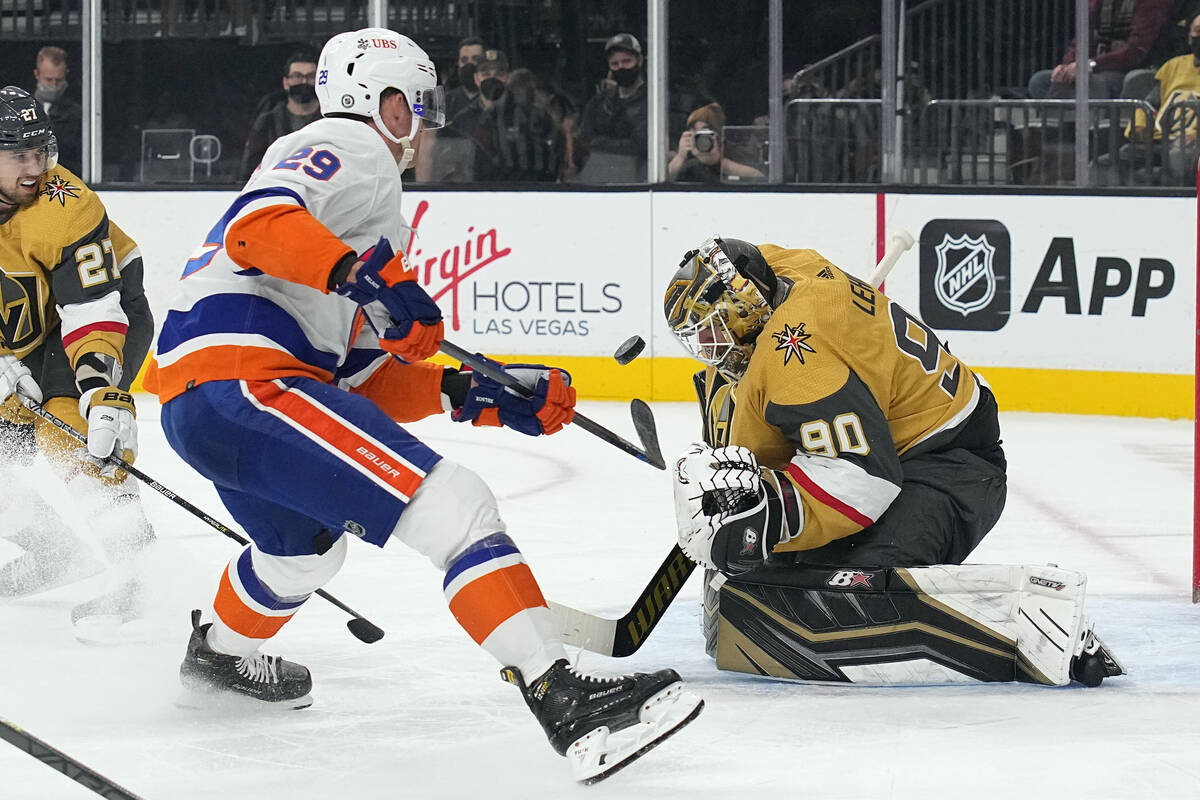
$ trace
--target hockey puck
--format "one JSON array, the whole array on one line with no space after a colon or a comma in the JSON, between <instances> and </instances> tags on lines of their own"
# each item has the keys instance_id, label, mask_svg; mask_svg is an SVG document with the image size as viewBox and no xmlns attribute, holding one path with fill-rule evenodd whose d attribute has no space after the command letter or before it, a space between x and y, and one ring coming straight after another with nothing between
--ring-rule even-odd
<instances>
[{"instance_id":1,"label":"hockey puck","mask_svg":"<svg viewBox=\"0 0 1200 800\"><path fill-rule=\"evenodd\" d=\"M637 357L643 350L645 346L645 341L638 335L634 335L623 342L616 350L613 357L620 365L627 365Z\"/></svg>"}]
</instances>

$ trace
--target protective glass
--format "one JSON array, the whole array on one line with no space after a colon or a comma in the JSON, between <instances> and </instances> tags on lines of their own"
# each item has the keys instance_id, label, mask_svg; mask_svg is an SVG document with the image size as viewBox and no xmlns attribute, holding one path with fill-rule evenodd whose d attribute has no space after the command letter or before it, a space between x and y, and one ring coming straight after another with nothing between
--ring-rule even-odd
<instances>
[{"instance_id":1,"label":"protective glass","mask_svg":"<svg viewBox=\"0 0 1200 800\"><path fill-rule=\"evenodd\" d=\"M38 147L19 149L0 149L0 178L10 179L42 174L58 165L58 148L56 139L51 135L50 142Z\"/></svg>"},{"instance_id":2,"label":"protective glass","mask_svg":"<svg viewBox=\"0 0 1200 800\"><path fill-rule=\"evenodd\" d=\"M444 87L440 86L430 88L418 89L412 102L413 115L422 120L423 127L427 129L444 127L446 119L446 105Z\"/></svg>"}]
</instances>

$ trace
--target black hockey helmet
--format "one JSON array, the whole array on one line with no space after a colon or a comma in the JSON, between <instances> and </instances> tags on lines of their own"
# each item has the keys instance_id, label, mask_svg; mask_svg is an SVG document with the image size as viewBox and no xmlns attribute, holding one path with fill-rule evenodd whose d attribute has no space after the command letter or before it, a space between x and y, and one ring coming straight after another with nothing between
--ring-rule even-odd
<instances>
[{"instance_id":1,"label":"black hockey helmet","mask_svg":"<svg viewBox=\"0 0 1200 800\"><path fill-rule=\"evenodd\" d=\"M0 151L16 151L45 148L47 156L46 169L52 168L57 162L57 142L47 114L39 102L26 91L16 86L7 86L0 90Z\"/></svg>"}]
</instances>

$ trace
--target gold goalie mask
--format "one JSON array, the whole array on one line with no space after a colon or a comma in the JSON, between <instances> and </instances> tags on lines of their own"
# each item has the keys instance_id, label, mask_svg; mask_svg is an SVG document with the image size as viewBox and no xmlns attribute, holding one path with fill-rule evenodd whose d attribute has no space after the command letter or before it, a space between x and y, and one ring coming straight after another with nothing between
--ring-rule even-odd
<instances>
[{"instance_id":1,"label":"gold goalie mask","mask_svg":"<svg viewBox=\"0 0 1200 800\"><path fill-rule=\"evenodd\" d=\"M731 381L739 381L746 369L757 337L773 312L769 300L775 292L777 280L756 247L741 240L713 237L706 240L699 249L688 252L671 280L664 298L665 315L672 332L692 357L714 368Z\"/></svg>"}]
</instances>

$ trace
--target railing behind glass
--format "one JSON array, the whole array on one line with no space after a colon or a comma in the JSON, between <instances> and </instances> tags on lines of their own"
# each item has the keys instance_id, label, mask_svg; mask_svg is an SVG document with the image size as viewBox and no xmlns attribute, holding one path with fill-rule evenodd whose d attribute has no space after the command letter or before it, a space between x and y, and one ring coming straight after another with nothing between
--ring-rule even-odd
<instances>
[{"instance_id":1,"label":"railing behind glass","mask_svg":"<svg viewBox=\"0 0 1200 800\"><path fill-rule=\"evenodd\" d=\"M103 33L105 40L169 37L206 38L236 37L247 42L317 40L339 32L367 26L367 0L226 0L217 3L200 0L105 0L103 7ZM80 0L0 0L0 39L57 39L78 38L80 30ZM461 38L474 28L473 3L438 0L392 0L388 4L390 26L411 36ZM496 6L523 4L529 0L510 0Z\"/></svg>"},{"instance_id":2,"label":"railing behind glass","mask_svg":"<svg viewBox=\"0 0 1200 800\"><path fill-rule=\"evenodd\" d=\"M968 98L1023 92L1033 72L1056 65L1073 33L1073 0L927 0L908 9L904 21L903 73L909 97ZM837 97L878 95L878 75L881 58L881 37L875 34L797 72L796 82L820 88L824 96Z\"/></svg>"},{"instance_id":3,"label":"railing behind glass","mask_svg":"<svg viewBox=\"0 0 1200 800\"><path fill-rule=\"evenodd\" d=\"M1076 106L1071 100L983 100L932 100L912 113L906 124L903 181L918 185L985 185L1074 186ZM1152 168L1161 161L1163 144L1150 135L1140 135L1135 129L1142 120L1154 118L1153 109L1142 100L1090 100L1089 104L1088 139L1093 184L1100 186L1145 186L1162 185L1162 170Z\"/></svg>"},{"instance_id":4,"label":"railing behind glass","mask_svg":"<svg viewBox=\"0 0 1200 800\"><path fill-rule=\"evenodd\" d=\"M786 182L811 183L870 183L879 181L881 100L874 98L816 98L790 100L786 108L786 142L784 176Z\"/></svg>"}]
</instances>

